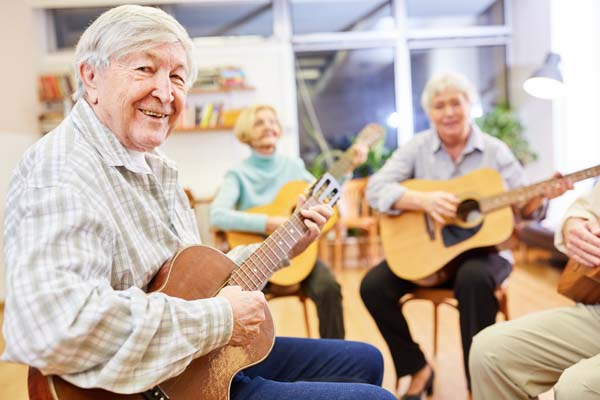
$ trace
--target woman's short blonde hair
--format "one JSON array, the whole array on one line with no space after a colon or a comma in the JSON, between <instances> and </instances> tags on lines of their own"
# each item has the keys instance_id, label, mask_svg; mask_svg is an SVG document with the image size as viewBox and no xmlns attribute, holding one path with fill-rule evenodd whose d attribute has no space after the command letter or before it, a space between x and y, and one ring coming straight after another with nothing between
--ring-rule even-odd
<instances>
[{"instance_id":1,"label":"woman's short blonde hair","mask_svg":"<svg viewBox=\"0 0 600 400\"><path fill-rule=\"evenodd\" d=\"M234 129L235 134L239 141L248 145L253 139L252 135L253 131L252 129L255 123L258 112L265 110L271 111L275 116L281 132L281 126L277 112L274 107L262 104L257 104L246 108L241 112L237 119Z\"/></svg>"},{"instance_id":2,"label":"woman's short blonde hair","mask_svg":"<svg viewBox=\"0 0 600 400\"><path fill-rule=\"evenodd\" d=\"M454 89L464 94L467 100L471 105L475 103L477 99L477 95L473 86L470 82L464 75L452 72L445 72L433 76L426 84L421 97L421 104L424 111L428 114L433 98L440 93L448 89Z\"/></svg>"}]
</instances>

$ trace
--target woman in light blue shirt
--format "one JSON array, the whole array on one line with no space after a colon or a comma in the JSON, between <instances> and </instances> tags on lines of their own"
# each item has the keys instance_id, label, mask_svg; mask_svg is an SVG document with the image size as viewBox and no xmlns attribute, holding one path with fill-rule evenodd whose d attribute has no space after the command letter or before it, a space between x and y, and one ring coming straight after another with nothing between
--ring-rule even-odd
<instances>
[{"instance_id":1,"label":"woman in light blue shirt","mask_svg":"<svg viewBox=\"0 0 600 400\"><path fill-rule=\"evenodd\" d=\"M245 212L249 208L271 204L282 187L288 182L302 180L310 183L315 179L306 169L302 160L296 157L285 156L277 152L277 144L282 132L280 123L274 108L266 105L255 105L244 110L240 115L235 127L235 134L240 141L250 146L252 153L236 167L228 171L211 206L210 213L211 225L221 230L249 232L268 235L287 219L287 216L274 216ZM341 289L330 268L318 259L311 273L301 284L307 296L315 302L319 319L319 330L321 338L344 338L344 330ZM366 151L360 146L355 146L357 154L353 163L357 165L365 161Z\"/></svg>"}]
</instances>

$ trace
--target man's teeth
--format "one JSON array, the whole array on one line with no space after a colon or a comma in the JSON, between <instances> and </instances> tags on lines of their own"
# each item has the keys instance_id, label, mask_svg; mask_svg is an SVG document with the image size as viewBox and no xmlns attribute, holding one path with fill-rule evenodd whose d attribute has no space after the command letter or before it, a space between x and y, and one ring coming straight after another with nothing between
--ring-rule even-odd
<instances>
[{"instance_id":1,"label":"man's teeth","mask_svg":"<svg viewBox=\"0 0 600 400\"><path fill-rule=\"evenodd\" d=\"M152 111L146 110L141 109L140 111L146 115L156 117L163 118L167 116L166 114L157 113Z\"/></svg>"}]
</instances>

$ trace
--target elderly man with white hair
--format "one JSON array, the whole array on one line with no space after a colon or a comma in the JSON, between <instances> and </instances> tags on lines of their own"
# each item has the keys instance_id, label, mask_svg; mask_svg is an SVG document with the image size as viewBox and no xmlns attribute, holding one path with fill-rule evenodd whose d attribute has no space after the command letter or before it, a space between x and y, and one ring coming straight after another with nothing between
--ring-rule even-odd
<instances>
[{"instance_id":1,"label":"elderly man with white hair","mask_svg":"<svg viewBox=\"0 0 600 400\"><path fill-rule=\"evenodd\" d=\"M464 76L454 73L445 73L430 78L422 95L422 107L427 113L432 125L430 129L417 134L409 143L397 149L381 170L371 177L366 194L371 206L383 213L397 214L403 210L423 210L439 223L444 223L444 218L455 216L459 200L455 194L444 191L420 191L403 187L402 182L409 179L449 180L483 167L496 169L501 175L507 187L511 189L527 184L523 169L506 144L482 131L472 122L470 111L476 99L475 90ZM418 344L413 341L407 322L398 304L399 299L416 288L417 284L394 275L385 260L368 272L361 284L361 296L367 308L374 319L391 352L398 378L411 374L410 385L403 399L420 399L423 392L432 392L434 373ZM472 338L477 332L494 323L499 306L494 291L509 275L512 269L512 257L509 251L499 252L494 248L469 250L451 261L456 272L443 286L453 289L458 302L465 371L469 385L468 358ZM524 216L529 216L542 204L542 198L534 198L518 210ZM546 193L548 197L557 196L571 186L567 181L561 181L559 186Z\"/></svg>"},{"instance_id":2,"label":"elderly man with white hair","mask_svg":"<svg viewBox=\"0 0 600 400\"><path fill-rule=\"evenodd\" d=\"M235 348L253 343L265 320L268 307L261 292L230 285L218 290L223 282L216 282L217 296L188 301L159 292L145 293L154 275L180 248L199 243L197 226L172 162L155 149L169 136L184 107L187 92L197 75L193 44L184 28L168 14L154 7L121 6L103 13L83 34L76 50L77 101L72 111L58 127L29 149L14 172L7 199L4 239L8 290L5 310L4 333L7 344L3 360L27 364L83 388L98 388L125 394L144 392L181 373L194 359L227 345ZM232 377L231 399L366 399L393 399L390 393L380 388L383 364L381 355L374 347L353 341L276 338L269 357ZM290 244L289 258L301 251L318 236L321 227L332 214L331 206L320 204L302 207L298 224L306 225ZM243 247L229 255L238 263L254 249ZM215 382L200 382L209 392ZM220 368L216 363L209 375L218 375ZM201 259L195 263L201 267L209 261Z\"/></svg>"}]
</instances>

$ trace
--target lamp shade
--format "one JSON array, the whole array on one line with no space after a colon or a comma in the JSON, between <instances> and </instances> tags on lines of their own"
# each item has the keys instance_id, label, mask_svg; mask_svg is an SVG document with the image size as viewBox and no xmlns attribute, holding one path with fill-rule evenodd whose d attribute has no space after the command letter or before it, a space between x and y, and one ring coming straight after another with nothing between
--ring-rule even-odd
<instances>
[{"instance_id":1,"label":"lamp shade","mask_svg":"<svg viewBox=\"0 0 600 400\"><path fill-rule=\"evenodd\" d=\"M551 52L547 54L544 63L541 68L537 70L524 82L523 87L526 92L535 97L546 99L554 99L558 97L562 94L564 86L563 83L563 78L559 68L560 59L560 55Z\"/></svg>"}]
</instances>

